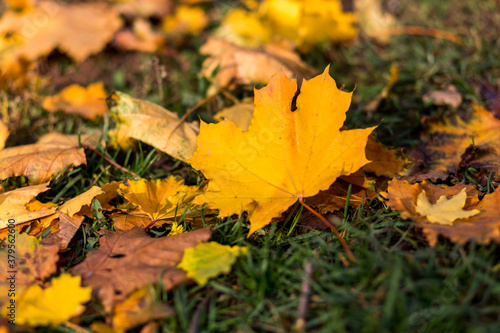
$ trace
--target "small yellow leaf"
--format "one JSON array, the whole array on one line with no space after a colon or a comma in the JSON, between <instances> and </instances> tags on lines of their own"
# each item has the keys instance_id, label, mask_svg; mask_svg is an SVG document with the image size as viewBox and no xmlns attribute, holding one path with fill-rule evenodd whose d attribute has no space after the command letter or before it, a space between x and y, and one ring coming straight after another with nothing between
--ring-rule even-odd
<instances>
[{"instance_id":1,"label":"small yellow leaf","mask_svg":"<svg viewBox=\"0 0 500 333\"><path fill-rule=\"evenodd\" d=\"M170 34L199 34L205 27L208 23L208 19L205 12L202 8L186 6L187 5L182 5L177 8L175 14L171 16L167 16L163 21L162 26L165 31Z\"/></svg>"},{"instance_id":2,"label":"small yellow leaf","mask_svg":"<svg viewBox=\"0 0 500 333\"><path fill-rule=\"evenodd\" d=\"M81 287L81 276L74 277L69 274L62 274L60 277L52 279L52 285L44 290L36 284L29 287L21 298L17 302L17 313L16 322L22 325L26 324L31 326L50 325L56 326L76 315L80 314L83 309L82 304L90 301L92 288L86 287Z\"/></svg>"},{"instance_id":3,"label":"small yellow leaf","mask_svg":"<svg viewBox=\"0 0 500 333\"><path fill-rule=\"evenodd\" d=\"M142 179L135 181L128 181L120 184L119 192L129 201L139 207L141 211L145 213L154 221L175 216L175 212L182 214L188 206L192 200L199 192L198 188L194 186L187 186L183 184L183 180L177 180L172 176L165 180L150 180Z\"/></svg>"},{"instance_id":4,"label":"small yellow leaf","mask_svg":"<svg viewBox=\"0 0 500 333\"><path fill-rule=\"evenodd\" d=\"M47 111L54 112L60 110L70 113L76 113L90 119L94 119L105 114L107 110L105 99L107 95L102 82L97 82L92 84L91 84L86 88L76 84L70 85L54 96L50 96L45 98L42 105Z\"/></svg>"},{"instance_id":5,"label":"small yellow leaf","mask_svg":"<svg viewBox=\"0 0 500 333\"><path fill-rule=\"evenodd\" d=\"M467 195L464 187L461 192L449 199L444 194L439 198L435 204L431 204L428 199L425 190L422 190L417 199L417 203L415 207L416 212L421 215L426 217L430 222L448 225L452 225L455 220L467 218L479 214L480 210L475 209L467 211L463 209L467 199Z\"/></svg>"},{"instance_id":6,"label":"small yellow leaf","mask_svg":"<svg viewBox=\"0 0 500 333\"><path fill-rule=\"evenodd\" d=\"M187 277L195 280L198 284L202 286L206 284L209 278L215 277L223 273L229 273L232 265L235 263L237 256L244 255L249 251L247 247L222 245L216 242L209 242L207 243L201 243L194 247L185 250L183 258L181 262L177 267L187 271Z\"/></svg>"}]
</instances>

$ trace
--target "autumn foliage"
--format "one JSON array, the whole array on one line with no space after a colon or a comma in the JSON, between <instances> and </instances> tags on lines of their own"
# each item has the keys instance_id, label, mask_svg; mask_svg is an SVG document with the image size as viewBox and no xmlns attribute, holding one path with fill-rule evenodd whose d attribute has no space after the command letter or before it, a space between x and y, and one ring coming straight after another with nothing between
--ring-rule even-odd
<instances>
[{"instance_id":1,"label":"autumn foliage","mask_svg":"<svg viewBox=\"0 0 500 333\"><path fill-rule=\"evenodd\" d=\"M400 68L393 64L377 96L354 112L364 118L348 121L353 93L332 79L330 66L315 68L312 56L340 43L351 43L360 32L384 46L395 18L382 12L378 1L357 1L353 12L344 10L339 0L280 0L244 1L241 7L208 10L210 1L120 1L97 2L7 1L0 19L0 86L4 100L0 112L0 238L4 240L0 253L0 332L8 327L10 278L15 270L17 324L29 327L64 325L79 332L81 317L97 317L88 328L97 332L124 332L142 325L153 331L155 321L175 316L177 310L158 298L181 285L197 284L201 289L222 274L230 274L233 265L250 254L250 247L238 245L254 241L283 221L294 220L289 232L308 234L312 229L331 230L345 249L337 255L343 267L357 267L356 241L346 228L370 228L359 224L349 225L348 215L369 216L375 206L392 212L398 221L409 220L426 248L449 243L500 243L500 121L498 115L477 104L462 106L465 112L423 117L418 142L413 148L385 146L377 136L383 123L371 119L385 102L399 79ZM150 81L159 82L157 103L141 98L140 88L148 89L148 82L141 82L137 91L124 89L130 73L79 84L52 73L67 73L87 63L88 76L99 59L127 59L146 54L155 59ZM182 82L194 66L200 95L179 96L163 88L162 81L172 75ZM210 240L222 225L235 218L245 234L236 241ZM424 102L456 109L463 103L452 90L452 98L442 92L428 95ZM29 103L28 111L12 110L8 95ZM194 47L203 60L194 65L181 51ZM455 41L454 36L426 31L429 36ZM67 119L76 125L57 127L58 119ZM48 126L42 136L35 133L39 123ZM160 64L160 57L168 57L170 67ZM376 28L365 25L370 19L379 22ZM188 98L191 108L179 109Z\"/></svg>"}]
</instances>

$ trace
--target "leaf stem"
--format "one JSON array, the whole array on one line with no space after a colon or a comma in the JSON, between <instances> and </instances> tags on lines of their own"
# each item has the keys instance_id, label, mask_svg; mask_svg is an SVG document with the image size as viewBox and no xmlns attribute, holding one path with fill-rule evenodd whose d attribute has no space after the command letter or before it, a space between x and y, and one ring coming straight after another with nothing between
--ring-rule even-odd
<instances>
[{"instance_id":1,"label":"leaf stem","mask_svg":"<svg viewBox=\"0 0 500 333\"><path fill-rule=\"evenodd\" d=\"M357 259L353 253L349 246L345 240L339 233L335 227L324 217L309 206L309 205L305 204L302 197L299 197L299 200L300 204L312 213L317 217L333 232L340 242L346 252L347 255L352 262L357 263Z\"/></svg>"}]
</instances>

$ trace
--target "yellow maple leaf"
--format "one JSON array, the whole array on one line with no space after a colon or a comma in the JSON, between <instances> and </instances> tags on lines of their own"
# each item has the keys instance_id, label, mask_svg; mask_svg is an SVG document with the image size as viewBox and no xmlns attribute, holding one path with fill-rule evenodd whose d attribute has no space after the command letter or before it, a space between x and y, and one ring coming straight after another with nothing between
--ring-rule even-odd
<instances>
[{"instance_id":1,"label":"yellow maple leaf","mask_svg":"<svg viewBox=\"0 0 500 333\"><path fill-rule=\"evenodd\" d=\"M84 309L82 304L90 300L92 288L86 287L81 287L81 276L74 277L69 274L62 274L60 277L52 279L52 284L47 288L43 289L36 284L29 287L23 295L17 302L17 313L16 322L22 325L26 324L31 326L50 325L56 326L76 315L80 314Z\"/></svg>"},{"instance_id":2,"label":"yellow maple leaf","mask_svg":"<svg viewBox=\"0 0 500 333\"><path fill-rule=\"evenodd\" d=\"M62 110L69 113L76 113L90 119L94 119L98 116L104 115L107 111L107 106L105 100L107 95L102 82L97 82L87 86L86 88L76 84L70 85L54 96L50 96L45 98L42 105L45 109L51 112Z\"/></svg>"},{"instance_id":3,"label":"yellow maple leaf","mask_svg":"<svg viewBox=\"0 0 500 333\"><path fill-rule=\"evenodd\" d=\"M229 273L233 264L238 256L244 255L248 252L248 247L233 246L223 245L216 242L209 242L207 243L201 243L191 248L185 250L182 260L177 267L187 271L187 277L193 279L201 286L205 285L210 278L215 277L223 273Z\"/></svg>"},{"instance_id":4,"label":"yellow maple leaf","mask_svg":"<svg viewBox=\"0 0 500 333\"><path fill-rule=\"evenodd\" d=\"M199 192L198 187L192 186L187 186L183 184L183 180L177 180L171 175L167 180L150 180L142 179L134 181L129 180L120 184L119 193L123 195L130 202L138 206L140 210L149 216L153 222L163 219L175 216L175 213L182 214L189 205L193 199Z\"/></svg>"},{"instance_id":5,"label":"yellow maple leaf","mask_svg":"<svg viewBox=\"0 0 500 333\"><path fill-rule=\"evenodd\" d=\"M200 204L207 202L211 208L218 208L221 217L248 211L251 224L250 234L268 224L272 218L278 216L298 199L313 196L321 190L326 190L339 176L351 174L369 162L365 155L365 149L368 137L374 128L340 131L351 99L351 94L338 90L335 81L328 75L328 66L323 74L303 83L297 102L297 110L292 112L292 102L296 89L296 81L290 79L282 72L274 75L266 87L255 91L255 109L249 130L244 132L229 120L216 124L202 123L196 152L188 161L196 169L200 170L210 181L207 189L203 195L195 198L194 203Z\"/></svg>"},{"instance_id":6,"label":"yellow maple leaf","mask_svg":"<svg viewBox=\"0 0 500 333\"><path fill-rule=\"evenodd\" d=\"M465 187L456 195L449 199L447 199L446 195L442 195L435 204L431 204L428 199L425 190L422 191L417 198L417 203L415 207L416 212L421 215L426 217L430 222L448 225L452 225L455 220L468 218L478 214L482 211L475 209L466 211L463 208L466 202L467 196Z\"/></svg>"}]
</instances>

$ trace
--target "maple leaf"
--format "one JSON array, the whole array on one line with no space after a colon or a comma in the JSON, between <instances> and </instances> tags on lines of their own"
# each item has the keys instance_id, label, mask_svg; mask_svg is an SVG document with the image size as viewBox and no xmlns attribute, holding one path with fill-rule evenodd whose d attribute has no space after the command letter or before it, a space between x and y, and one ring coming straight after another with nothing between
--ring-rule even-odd
<instances>
[{"instance_id":1,"label":"maple leaf","mask_svg":"<svg viewBox=\"0 0 500 333\"><path fill-rule=\"evenodd\" d=\"M188 161L196 169L200 170L210 182L204 194L195 198L194 203L199 204L206 202L213 208L218 208L222 217L248 211L251 224L250 234L268 224L273 217L277 217L297 200L315 195L321 190L326 190L339 176L351 174L369 162L365 155L365 149L368 137L374 128L340 131L345 118L345 113L349 107L351 94L338 90L334 80L328 75L328 66L323 74L303 83L301 91L297 99L297 110L292 112L291 107L297 84L282 72L273 76L267 87L255 91L255 108L252 122L248 131L244 132L233 123L227 120L217 124L202 123L196 152Z\"/></svg>"},{"instance_id":2,"label":"maple leaf","mask_svg":"<svg viewBox=\"0 0 500 333\"><path fill-rule=\"evenodd\" d=\"M497 208L500 204L500 190L496 189L493 193L487 194L479 201L478 195L483 194L470 185L458 184L450 187L443 185L435 185L427 182L417 183L412 185L405 181L395 179L389 182L389 186L386 193L380 194L387 199L387 205L392 209L400 212L402 218L407 219L412 219L417 227L422 228L427 240L431 246L435 246L439 235L445 236L454 242L462 244L472 240L482 244L486 244L492 241L500 242L500 215ZM426 198L431 204L435 203L444 196L451 197L455 197L463 191L466 195L465 203L462 210L465 211L471 211L476 210L481 212L473 216L454 220L452 224L442 224L430 222L428 217L423 216L417 212L419 194L421 196L424 190Z\"/></svg>"},{"instance_id":3,"label":"maple leaf","mask_svg":"<svg viewBox=\"0 0 500 333\"><path fill-rule=\"evenodd\" d=\"M241 129L244 131L247 131L250 125L251 121L253 115L254 107L253 101L244 101L244 102L236 104L230 107L225 108L214 115L214 119L220 121L224 119L228 119L237 125Z\"/></svg>"},{"instance_id":4,"label":"maple leaf","mask_svg":"<svg viewBox=\"0 0 500 333\"><path fill-rule=\"evenodd\" d=\"M61 171L69 165L77 166L82 164L86 164L86 159L84 149L66 146L47 144L33 144L8 148L0 150L0 179L5 179L10 177L25 176L29 178L31 184L39 184L50 180Z\"/></svg>"},{"instance_id":5,"label":"maple leaf","mask_svg":"<svg viewBox=\"0 0 500 333\"><path fill-rule=\"evenodd\" d=\"M270 73L276 73L280 68L285 71L286 75L291 76L295 73L302 73L308 76L315 71L300 59L300 56L294 52L292 46L283 42L266 45L263 49L249 49L234 45L227 41L220 38L210 37L204 45L200 48L200 52L208 56L202 64L202 74L209 80L213 81L216 87L226 87L230 84L235 85L240 84L265 83L269 81L270 77Z\"/></svg>"},{"instance_id":6,"label":"maple leaf","mask_svg":"<svg viewBox=\"0 0 500 333\"><path fill-rule=\"evenodd\" d=\"M119 192L130 202L138 206L141 211L148 215L153 223L159 220L175 217L176 213L182 214L189 205L196 195L200 193L198 187L184 185L184 180L177 180L171 175L167 180L150 180L142 179L134 181L127 180L120 185Z\"/></svg>"},{"instance_id":7,"label":"maple leaf","mask_svg":"<svg viewBox=\"0 0 500 333\"><path fill-rule=\"evenodd\" d=\"M0 36L11 36L6 40L2 54L4 59L0 59L0 64L7 58L34 60L39 57L47 55L56 48L66 53L78 62L82 61L90 55L98 52L110 41L116 31L121 27L122 23L118 13L106 4L102 3L88 3L68 4L50 1L39 1L33 8L20 12L6 11L0 20Z\"/></svg>"},{"instance_id":8,"label":"maple leaf","mask_svg":"<svg viewBox=\"0 0 500 333\"><path fill-rule=\"evenodd\" d=\"M455 220L460 219L464 219L478 214L481 212L477 209L471 210L463 210L467 197L464 187L458 194L449 199L444 195L437 200L435 204L431 204L428 199L425 190L422 191L417 198L417 202L415 208L416 212L421 215L426 217L430 222L448 225L452 225Z\"/></svg>"},{"instance_id":9,"label":"maple leaf","mask_svg":"<svg viewBox=\"0 0 500 333\"><path fill-rule=\"evenodd\" d=\"M423 170L415 170L409 179L413 181L428 179L432 180L445 179L451 174L457 174L461 166L471 166L477 169L482 169L487 177L491 174L491 181L500 181L500 141L500 120L482 107L475 105L470 119L466 122L458 117L442 120L430 119L425 123L429 137L424 139L423 143L413 152L415 159L423 160ZM486 177L482 181L487 182Z\"/></svg>"},{"instance_id":10,"label":"maple leaf","mask_svg":"<svg viewBox=\"0 0 500 333\"><path fill-rule=\"evenodd\" d=\"M91 84L86 88L76 84L68 86L56 95L44 98L42 106L45 109L51 112L62 110L66 112L79 114L90 119L94 119L105 114L107 110L105 99L107 95L102 82L98 82Z\"/></svg>"},{"instance_id":11,"label":"maple leaf","mask_svg":"<svg viewBox=\"0 0 500 333\"><path fill-rule=\"evenodd\" d=\"M111 311L115 302L123 301L130 292L150 283L155 283L160 279L165 290L169 290L185 280L186 273L176 267L180 262L185 249L196 245L200 242L208 241L211 232L207 229L202 229L170 237L156 238L149 237L142 228L135 228L127 231L113 231L102 229L105 234L99 241L99 248L89 253L84 261L71 269L71 273L82 275L84 285L91 286L97 293L107 311Z\"/></svg>"},{"instance_id":12,"label":"maple leaf","mask_svg":"<svg viewBox=\"0 0 500 333\"><path fill-rule=\"evenodd\" d=\"M42 136L38 139L37 144L52 145L62 146L79 147L81 143L83 145L95 148L99 142L100 137L100 133L77 134L75 135L52 132Z\"/></svg>"},{"instance_id":13,"label":"maple leaf","mask_svg":"<svg viewBox=\"0 0 500 333\"><path fill-rule=\"evenodd\" d=\"M116 130L110 134L111 139L125 149L129 149L132 145L131 139L140 140L178 159L183 160L191 157L196 148L196 140L199 130L195 124L185 122L177 128L180 121L177 115L151 102L135 99L121 92L116 91L107 99L110 115L116 119L117 123Z\"/></svg>"},{"instance_id":14,"label":"maple leaf","mask_svg":"<svg viewBox=\"0 0 500 333\"><path fill-rule=\"evenodd\" d=\"M58 210L57 214L59 219L57 224L52 226L49 234L45 236L42 240L42 245L56 245L59 250L65 250L68 246L69 243L80 227L84 219L84 216L75 215L74 217L70 217L70 216Z\"/></svg>"},{"instance_id":15,"label":"maple leaf","mask_svg":"<svg viewBox=\"0 0 500 333\"><path fill-rule=\"evenodd\" d=\"M208 282L208 279L215 277L223 273L229 273L238 256L245 255L249 249L245 247L222 245L216 242L210 242L206 243L201 243L191 248L185 250L182 260L177 267L187 271L187 277L192 279L202 286Z\"/></svg>"},{"instance_id":16,"label":"maple leaf","mask_svg":"<svg viewBox=\"0 0 500 333\"><path fill-rule=\"evenodd\" d=\"M81 279L78 275L74 277L69 274L64 274L51 280L51 286L43 289L36 284L29 287L22 296L16 303L17 309L16 323L33 326L49 325L56 326L83 312L84 308L82 304L88 302L91 297L91 288L80 287ZM5 313L5 310L1 312Z\"/></svg>"}]
</instances>

